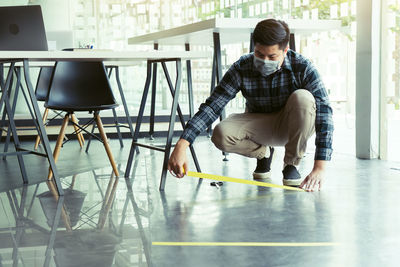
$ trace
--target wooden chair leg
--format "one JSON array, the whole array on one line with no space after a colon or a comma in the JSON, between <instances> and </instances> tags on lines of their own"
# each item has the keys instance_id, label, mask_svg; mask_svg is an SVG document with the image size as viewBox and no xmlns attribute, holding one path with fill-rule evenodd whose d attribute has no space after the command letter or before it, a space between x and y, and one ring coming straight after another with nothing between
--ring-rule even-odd
<instances>
[{"instance_id":1,"label":"wooden chair leg","mask_svg":"<svg viewBox=\"0 0 400 267\"><path fill-rule=\"evenodd\" d=\"M97 227L101 230L103 229L108 215L115 196L115 194L119 178L118 177L114 178L114 174L113 172L109 182L103 202L102 209L101 209Z\"/></svg>"},{"instance_id":2,"label":"wooden chair leg","mask_svg":"<svg viewBox=\"0 0 400 267\"><path fill-rule=\"evenodd\" d=\"M77 139L81 148L82 148L84 144L83 143L81 136L81 132L80 134L79 129L76 125L78 121L77 120L74 114L72 114L71 113L70 118L73 123L73 126L76 133Z\"/></svg>"},{"instance_id":3,"label":"wooden chair leg","mask_svg":"<svg viewBox=\"0 0 400 267\"><path fill-rule=\"evenodd\" d=\"M114 172L117 177L119 176L119 173L113 157L111 150L109 146L107 137L104 130L102 122L100 116L96 113L95 112L94 116L100 134L103 141L104 146L108 156Z\"/></svg>"},{"instance_id":4,"label":"wooden chair leg","mask_svg":"<svg viewBox=\"0 0 400 267\"><path fill-rule=\"evenodd\" d=\"M46 123L49 111L49 110L50 109L46 108L43 115L43 124L45 124ZM40 144L40 135L37 135L34 148L35 150L37 149L39 144Z\"/></svg>"},{"instance_id":5,"label":"wooden chair leg","mask_svg":"<svg viewBox=\"0 0 400 267\"><path fill-rule=\"evenodd\" d=\"M78 135L80 138L83 144L85 143L85 140L82 132L81 130L78 134ZM73 122L77 124L78 126L79 124L79 122L75 114L73 114Z\"/></svg>"},{"instance_id":6,"label":"wooden chair leg","mask_svg":"<svg viewBox=\"0 0 400 267\"><path fill-rule=\"evenodd\" d=\"M54 161L57 162L58 158L64 138L67 125L68 125L69 119L69 114L67 113L64 118L62 124L58 138L56 144L55 148L53 153ZM53 175L51 168L49 169L48 180L51 180Z\"/></svg>"},{"instance_id":7,"label":"wooden chair leg","mask_svg":"<svg viewBox=\"0 0 400 267\"><path fill-rule=\"evenodd\" d=\"M65 209L65 205L63 205L61 212L61 218L63 221L65 225L67 232L72 231L69 214L67 213ZM58 201L59 199L58 191L57 190L53 182L54 181L47 181L47 184L49 188L49 190L52 194L55 200Z\"/></svg>"}]
</instances>

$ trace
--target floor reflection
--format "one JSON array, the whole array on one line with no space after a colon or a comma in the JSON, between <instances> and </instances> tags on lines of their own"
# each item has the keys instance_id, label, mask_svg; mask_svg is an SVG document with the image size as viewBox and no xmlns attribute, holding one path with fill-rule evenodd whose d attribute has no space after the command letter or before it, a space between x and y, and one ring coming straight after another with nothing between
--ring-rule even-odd
<instances>
[{"instance_id":1,"label":"floor reflection","mask_svg":"<svg viewBox=\"0 0 400 267\"><path fill-rule=\"evenodd\" d=\"M64 267L75 266L151 266L150 254L148 194L144 194L139 187L136 196L131 186L135 182L134 178L125 180L114 176L107 168L66 177L62 180L65 196L58 197L53 182L46 182L6 191L0 193L1 206L0 213L0 266L60 266Z\"/></svg>"}]
</instances>

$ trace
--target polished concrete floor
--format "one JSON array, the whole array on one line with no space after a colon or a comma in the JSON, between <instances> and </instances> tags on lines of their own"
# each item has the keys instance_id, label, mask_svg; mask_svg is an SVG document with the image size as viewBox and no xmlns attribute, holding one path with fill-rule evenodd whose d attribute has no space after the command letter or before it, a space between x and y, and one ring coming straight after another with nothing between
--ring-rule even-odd
<instances>
[{"instance_id":1,"label":"polished concrete floor","mask_svg":"<svg viewBox=\"0 0 400 267\"><path fill-rule=\"evenodd\" d=\"M0 266L226 266L399 266L398 254L400 247L400 163L375 160L358 160L351 154L335 153L326 173L326 182L320 192L306 193L225 182L219 189L210 185L210 181L189 177L179 180L168 174L165 192L158 191L163 156L160 152L143 149L134 162L134 169L129 179L114 179L105 152L100 143L93 143L88 155L78 147L78 143L74 141L65 145L61 152L58 167L66 195L58 200L52 194L46 180L48 167L45 160L32 156L25 157L31 184L23 187L16 158L12 156L0 161ZM256 161L231 154L228 161L222 161L222 155L205 136L196 140L195 147L203 172L251 180L251 175ZM112 150L123 175L131 141L125 139L125 147L121 149L117 141L111 140ZM272 183L281 184L283 151L279 148L273 162ZM299 170L303 176L308 174L313 163L313 151L309 150ZM34 146L30 141L25 146ZM195 169L191 160L191 170Z\"/></svg>"}]
</instances>

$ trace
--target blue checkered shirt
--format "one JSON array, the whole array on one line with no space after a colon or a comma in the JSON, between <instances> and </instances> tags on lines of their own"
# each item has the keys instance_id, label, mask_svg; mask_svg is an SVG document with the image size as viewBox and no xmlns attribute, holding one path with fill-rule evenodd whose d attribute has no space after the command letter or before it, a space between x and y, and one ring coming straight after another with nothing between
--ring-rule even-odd
<instances>
[{"instance_id":1,"label":"blue checkered shirt","mask_svg":"<svg viewBox=\"0 0 400 267\"><path fill-rule=\"evenodd\" d=\"M269 113L281 110L285 105L288 99L289 95L298 89L305 89L311 92L315 99L316 103L316 117L315 126L316 136L315 143L316 147L315 156L315 160L330 160L332 152L332 140L333 130L332 109L329 102L327 92L318 72L311 62L298 53L289 49L280 70L268 76L262 76L259 72L254 69L253 60L253 53L244 55L230 67L212 93L200 107L198 112L188 121L181 137L191 143L193 143L196 137L215 121L219 117L227 103L240 91L246 100L246 106L249 112L260 113Z\"/></svg>"}]
</instances>

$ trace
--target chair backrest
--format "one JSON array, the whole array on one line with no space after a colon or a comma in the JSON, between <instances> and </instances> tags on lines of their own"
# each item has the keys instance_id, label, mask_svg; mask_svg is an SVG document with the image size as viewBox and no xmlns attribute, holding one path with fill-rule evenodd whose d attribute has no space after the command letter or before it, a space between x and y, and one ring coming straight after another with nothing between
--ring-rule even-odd
<instances>
[{"instance_id":1,"label":"chair backrest","mask_svg":"<svg viewBox=\"0 0 400 267\"><path fill-rule=\"evenodd\" d=\"M35 94L38 101L45 101L47 98L49 90L52 75L54 67L47 66L45 67L41 67L38 77L36 87Z\"/></svg>"},{"instance_id":2,"label":"chair backrest","mask_svg":"<svg viewBox=\"0 0 400 267\"><path fill-rule=\"evenodd\" d=\"M28 6L14 6L0 7L0 50L9 51L13 50L16 51L47 51L48 47L42 13L40 5L30 5Z\"/></svg>"},{"instance_id":3,"label":"chair backrest","mask_svg":"<svg viewBox=\"0 0 400 267\"><path fill-rule=\"evenodd\" d=\"M109 82L105 68L102 62L76 62L58 61L55 65L50 86L50 90L45 105L50 108L68 111L89 111L113 108L117 105Z\"/></svg>"}]
</instances>

